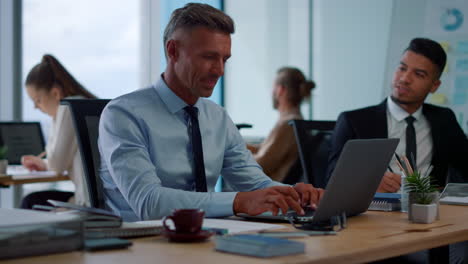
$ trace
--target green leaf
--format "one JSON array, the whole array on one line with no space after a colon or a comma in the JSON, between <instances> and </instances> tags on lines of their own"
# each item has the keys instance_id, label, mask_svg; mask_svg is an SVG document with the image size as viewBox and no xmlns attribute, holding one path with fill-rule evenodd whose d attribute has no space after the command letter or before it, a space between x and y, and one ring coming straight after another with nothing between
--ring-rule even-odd
<instances>
[{"instance_id":1,"label":"green leaf","mask_svg":"<svg viewBox=\"0 0 468 264\"><path fill-rule=\"evenodd\" d=\"M408 175L405 179L405 190L409 193L416 193L416 202L419 204L428 204L432 203L432 193L437 191L437 186L431 176L423 177L421 173L417 171L413 173Z\"/></svg>"}]
</instances>

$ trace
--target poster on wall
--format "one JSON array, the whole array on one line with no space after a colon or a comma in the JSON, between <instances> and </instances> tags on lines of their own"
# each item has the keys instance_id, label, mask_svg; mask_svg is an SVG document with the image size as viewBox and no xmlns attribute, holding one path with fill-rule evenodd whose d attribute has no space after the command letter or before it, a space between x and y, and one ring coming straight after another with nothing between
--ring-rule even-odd
<instances>
[{"instance_id":1,"label":"poster on wall","mask_svg":"<svg viewBox=\"0 0 468 264\"><path fill-rule=\"evenodd\" d=\"M425 36L440 42L447 54L447 64L442 77L442 84L438 91L430 98L430 102L451 108L455 113L458 120L465 133L468 133L468 20L468 1L464 0L429 0L426 7L425 24Z\"/></svg>"}]
</instances>

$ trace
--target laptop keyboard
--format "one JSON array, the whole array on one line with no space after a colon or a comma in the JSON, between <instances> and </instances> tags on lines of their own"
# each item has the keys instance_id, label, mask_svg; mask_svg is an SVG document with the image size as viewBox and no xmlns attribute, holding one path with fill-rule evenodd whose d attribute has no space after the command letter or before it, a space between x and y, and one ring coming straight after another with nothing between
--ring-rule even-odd
<instances>
[{"instance_id":1,"label":"laptop keyboard","mask_svg":"<svg viewBox=\"0 0 468 264\"><path fill-rule=\"evenodd\" d=\"M293 210L289 210L287 214L288 216L297 217L312 217L315 213L315 209L311 207L307 206L308 207L303 207L303 209L305 213L304 215L300 215L298 214Z\"/></svg>"}]
</instances>

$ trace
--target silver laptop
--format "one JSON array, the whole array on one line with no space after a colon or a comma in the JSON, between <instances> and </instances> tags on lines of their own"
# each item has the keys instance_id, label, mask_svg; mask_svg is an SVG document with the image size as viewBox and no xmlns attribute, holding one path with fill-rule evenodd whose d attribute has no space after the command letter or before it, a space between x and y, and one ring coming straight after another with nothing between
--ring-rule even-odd
<instances>
[{"instance_id":1,"label":"silver laptop","mask_svg":"<svg viewBox=\"0 0 468 264\"><path fill-rule=\"evenodd\" d=\"M348 216L356 215L366 211L370 204L395 150L400 139L360 139L358 140L349 140L344 147L334 170L327 185L325 193L318 205L316 210L307 210L305 216L297 216L301 221L318 222L328 220L334 216L342 215L344 212ZM250 219L288 221L291 213L273 216L271 212L267 212L260 215L254 216L249 216L245 214L238 215Z\"/></svg>"}]
</instances>

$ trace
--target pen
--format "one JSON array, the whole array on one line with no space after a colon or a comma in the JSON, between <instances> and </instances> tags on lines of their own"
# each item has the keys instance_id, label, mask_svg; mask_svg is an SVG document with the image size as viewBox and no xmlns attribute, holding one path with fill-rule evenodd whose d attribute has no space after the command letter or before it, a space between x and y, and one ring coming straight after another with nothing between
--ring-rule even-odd
<instances>
[{"instance_id":1,"label":"pen","mask_svg":"<svg viewBox=\"0 0 468 264\"><path fill-rule=\"evenodd\" d=\"M225 235L229 233L228 229L222 228L213 228L203 227L202 230L203 230L215 233L217 235Z\"/></svg>"},{"instance_id":2,"label":"pen","mask_svg":"<svg viewBox=\"0 0 468 264\"><path fill-rule=\"evenodd\" d=\"M411 155L411 161L412 165L411 163L413 169L415 170L413 171L418 171L417 168L417 164L413 153L409 154Z\"/></svg>"},{"instance_id":3,"label":"pen","mask_svg":"<svg viewBox=\"0 0 468 264\"><path fill-rule=\"evenodd\" d=\"M388 170L392 173L394 173L394 172L390 166L388 166Z\"/></svg>"}]
</instances>

